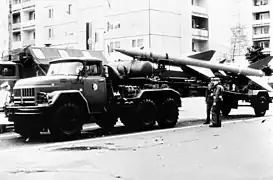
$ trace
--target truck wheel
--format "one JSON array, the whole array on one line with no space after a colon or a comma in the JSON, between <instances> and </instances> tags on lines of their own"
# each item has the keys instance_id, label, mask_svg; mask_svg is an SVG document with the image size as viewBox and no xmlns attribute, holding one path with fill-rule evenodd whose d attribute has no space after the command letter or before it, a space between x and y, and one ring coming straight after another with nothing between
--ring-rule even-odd
<instances>
[{"instance_id":1,"label":"truck wheel","mask_svg":"<svg viewBox=\"0 0 273 180\"><path fill-rule=\"evenodd\" d=\"M157 122L159 126L159 127L163 128L167 128L174 127L176 124L178 120L179 112L178 106L174 100L175 99L170 98L166 100L165 100L161 106Z\"/></svg>"},{"instance_id":2,"label":"truck wheel","mask_svg":"<svg viewBox=\"0 0 273 180\"><path fill-rule=\"evenodd\" d=\"M255 114L257 117L264 116L266 112L266 107L267 107L269 102L268 101L266 97L264 96L260 96L258 100L258 103L255 105L254 110Z\"/></svg>"},{"instance_id":3,"label":"truck wheel","mask_svg":"<svg viewBox=\"0 0 273 180\"><path fill-rule=\"evenodd\" d=\"M152 100L148 99L143 99L145 100L141 101L136 110L136 115L137 119L136 121L138 124L138 128L143 129L149 129L153 127L155 125L157 113L157 109L155 104Z\"/></svg>"},{"instance_id":4,"label":"truck wheel","mask_svg":"<svg viewBox=\"0 0 273 180\"><path fill-rule=\"evenodd\" d=\"M152 100L148 99L144 99L137 105L136 109L128 109L123 112L120 118L122 123L127 127L131 129L148 129L154 126L156 121L157 109L155 104Z\"/></svg>"},{"instance_id":5,"label":"truck wheel","mask_svg":"<svg viewBox=\"0 0 273 180\"><path fill-rule=\"evenodd\" d=\"M82 128L85 116L85 114L80 106L71 102L67 102L60 106L53 114L50 128L50 132L54 139L57 140L62 140L68 138L77 137L75 136L80 135Z\"/></svg>"},{"instance_id":6,"label":"truck wheel","mask_svg":"<svg viewBox=\"0 0 273 180\"><path fill-rule=\"evenodd\" d=\"M118 120L118 118L115 111L113 110L115 109L107 108L106 112L103 113L95 116L95 123L101 127L102 128L108 130L112 129L114 127Z\"/></svg>"},{"instance_id":7,"label":"truck wheel","mask_svg":"<svg viewBox=\"0 0 273 180\"><path fill-rule=\"evenodd\" d=\"M225 117L227 117L229 114L231 110L231 107L227 105L224 105L224 103L221 109L222 115Z\"/></svg>"}]
</instances>

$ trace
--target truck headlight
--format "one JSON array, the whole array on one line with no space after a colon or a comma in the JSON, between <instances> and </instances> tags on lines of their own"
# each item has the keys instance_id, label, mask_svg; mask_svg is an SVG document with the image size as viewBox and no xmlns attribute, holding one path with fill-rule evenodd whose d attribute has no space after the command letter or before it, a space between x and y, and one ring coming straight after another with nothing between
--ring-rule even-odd
<instances>
[{"instance_id":1,"label":"truck headlight","mask_svg":"<svg viewBox=\"0 0 273 180\"><path fill-rule=\"evenodd\" d=\"M58 95L58 93L56 92L50 92L52 93L48 93L47 96L48 103L50 104L54 101L55 101Z\"/></svg>"},{"instance_id":2,"label":"truck headlight","mask_svg":"<svg viewBox=\"0 0 273 180\"><path fill-rule=\"evenodd\" d=\"M37 93L37 104L41 104L48 103L47 93L42 92L38 92L40 93Z\"/></svg>"}]
</instances>

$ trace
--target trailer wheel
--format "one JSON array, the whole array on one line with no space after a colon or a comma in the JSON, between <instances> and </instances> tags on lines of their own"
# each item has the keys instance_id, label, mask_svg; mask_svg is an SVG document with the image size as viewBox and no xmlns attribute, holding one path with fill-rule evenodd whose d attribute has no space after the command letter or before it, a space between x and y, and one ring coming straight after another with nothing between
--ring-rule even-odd
<instances>
[{"instance_id":1,"label":"trailer wheel","mask_svg":"<svg viewBox=\"0 0 273 180\"><path fill-rule=\"evenodd\" d=\"M114 127L118 120L118 118L114 109L112 108L108 108L107 107L106 112L103 113L95 116L95 123L101 127L102 128L108 130L112 129Z\"/></svg>"},{"instance_id":2,"label":"trailer wheel","mask_svg":"<svg viewBox=\"0 0 273 180\"><path fill-rule=\"evenodd\" d=\"M157 120L159 127L163 128L167 128L174 127L176 124L178 120L179 112L178 106L175 101L174 99L170 98L166 100L165 100L161 106L160 111L158 115L158 120Z\"/></svg>"},{"instance_id":3,"label":"trailer wheel","mask_svg":"<svg viewBox=\"0 0 273 180\"><path fill-rule=\"evenodd\" d=\"M231 110L231 107L227 105L223 104L221 110L223 116L226 117L228 116Z\"/></svg>"},{"instance_id":4,"label":"trailer wheel","mask_svg":"<svg viewBox=\"0 0 273 180\"><path fill-rule=\"evenodd\" d=\"M253 107L254 109L255 114L257 117L264 116L266 113L266 109L267 111L266 107L267 107L269 102L268 101L266 97L262 95L263 96L259 96L258 101L258 103Z\"/></svg>"},{"instance_id":5,"label":"trailer wheel","mask_svg":"<svg viewBox=\"0 0 273 180\"><path fill-rule=\"evenodd\" d=\"M60 106L59 107L53 114L50 128L50 132L51 134L55 140L61 140L69 138L75 137L81 133L84 117L85 119L85 113L83 112L81 107L74 103L70 102L66 102Z\"/></svg>"}]
</instances>

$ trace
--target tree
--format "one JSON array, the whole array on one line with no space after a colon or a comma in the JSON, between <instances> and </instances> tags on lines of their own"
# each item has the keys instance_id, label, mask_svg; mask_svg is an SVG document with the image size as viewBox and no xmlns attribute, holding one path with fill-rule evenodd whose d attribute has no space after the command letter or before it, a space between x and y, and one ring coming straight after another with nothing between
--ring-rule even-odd
<instances>
[{"instance_id":1,"label":"tree","mask_svg":"<svg viewBox=\"0 0 273 180\"><path fill-rule=\"evenodd\" d=\"M240 56L245 54L246 49L248 46L248 42L246 30L246 26L239 23L234 27L231 28L232 35L231 42L231 52L232 58L233 60L235 56Z\"/></svg>"}]
</instances>

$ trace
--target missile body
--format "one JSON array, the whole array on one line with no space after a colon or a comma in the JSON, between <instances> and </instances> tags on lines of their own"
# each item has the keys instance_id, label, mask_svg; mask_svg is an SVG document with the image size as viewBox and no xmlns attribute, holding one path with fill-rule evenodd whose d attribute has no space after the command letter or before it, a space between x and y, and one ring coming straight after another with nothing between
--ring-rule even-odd
<instances>
[{"instance_id":1,"label":"missile body","mask_svg":"<svg viewBox=\"0 0 273 180\"><path fill-rule=\"evenodd\" d=\"M222 64L215 63L207 61L198 60L193 58L188 57L184 57L180 58L168 55L167 53L165 54L163 53L161 54L150 52L139 50L119 49L114 49L117 51L126 55L135 57L144 58L151 62L156 63L160 61L165 61L170 65L179 66L186 65L190 65L199 67L208 68L214 70L220 70L229 72L234 73L239 75L239 74L247 76L265 76L264 72L261 70L254 69L246 67L241 67Z\"/></svg>"}]
</instances>

